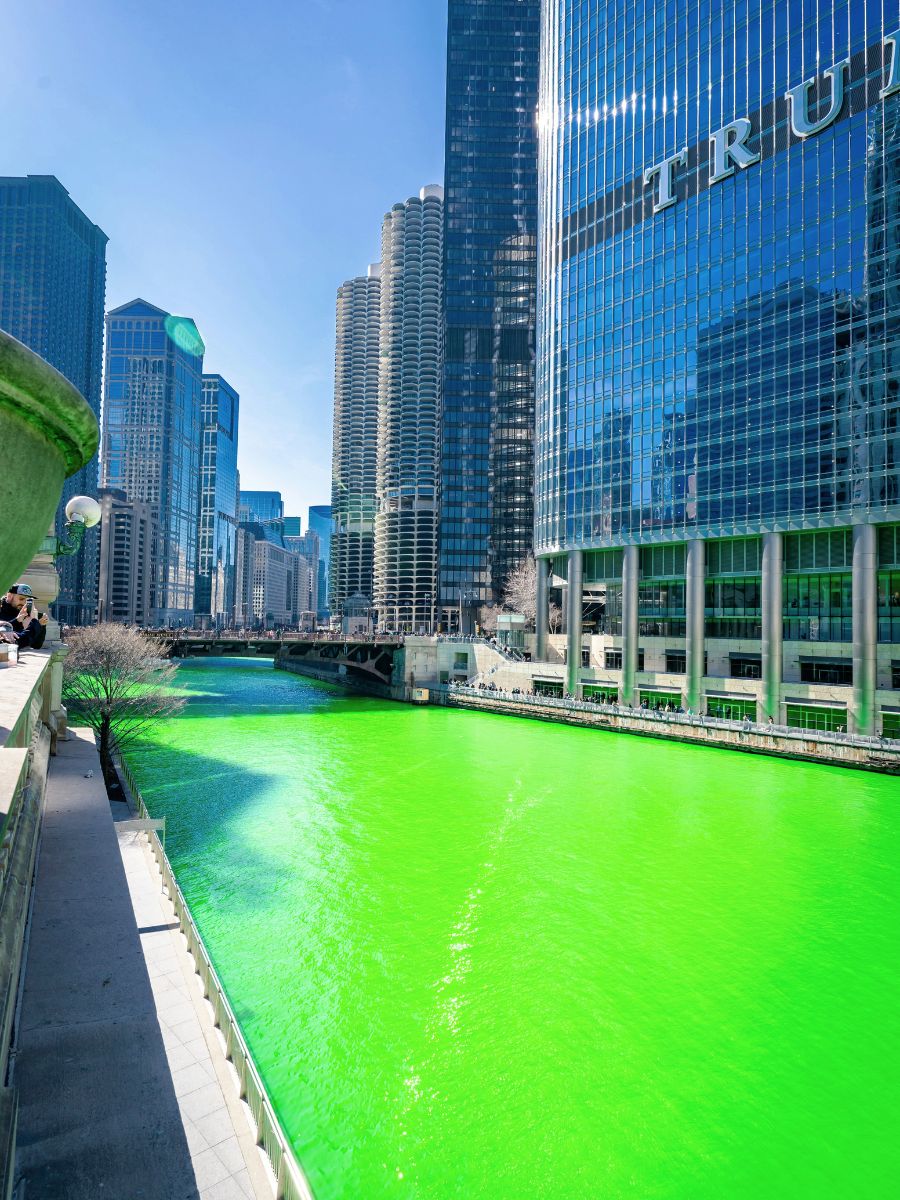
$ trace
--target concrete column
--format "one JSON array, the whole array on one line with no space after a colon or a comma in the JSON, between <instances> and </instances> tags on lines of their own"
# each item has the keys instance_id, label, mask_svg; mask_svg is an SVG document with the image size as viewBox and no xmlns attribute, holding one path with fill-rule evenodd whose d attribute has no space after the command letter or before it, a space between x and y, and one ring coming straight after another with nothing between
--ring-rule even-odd
<instances>
[{"instance_id":1,"label":"concrete column","mask_svg":"<svg viewBox=\"0 0 900 1200\"><path fill-rule=\"evenodd\" d=\"M850 731L861 734L875 733L875 694L877 683L877 552L876 527L868 522L853 525L852 563L853 696L850 717Z\"/></svg>"},{"instance_id":2,"label":"concrete column","mask_svg":"<svg viewBox=\"0 0 900 1200\"><path fill-rule=\"evenodd\" d=\"M549 629L549 579L550 561L537 558L536 563L536 645L535 659L539 661L546 661L547 656Z\"/></svg>"},{"instance_id":3,"label":"concrete column","mask_svg":"<svg viewBox=\"0 0 900 1200\"><path fill-rule=\"evenodd\" d=\"M571 550L568 555L567 622L567 691L576 696L580 694L579 680L581 667L582 625L583 582L583 553L579 550Z\"/></svg>"},{"instance_id":4,"label":"concrete column","mask_svg":"<svg viewBox=\"0 0 900 1200\"><path fill-rule=\"evenodd\" d=\"M638 596L639 574L639 546L627 544L624 548L622 583L622 675L621 704L632 704L636 703L635 684L638 661Z\"/></svg>"},{"instance_id":5,"label":"concrete column","mask_svg":"<svg viewBox=\"0 0 900 1200\"><path fill-rule=\"evenodd\" d=\"M763 691L761 720L766 721L771 716L776 723L780 722L781 687L783 670L783 539L781 533L764 533L762 540L762 584L761 588L762 634L761 646Z\"/></svg>"},{"instance_id":6,"label":"concrete column","mask_svg":"<svg viewBox=\"0 0 900 1200\"><path fill-rule=\"evenodd\" d=\"M692 539L687 544L686 567L686 670L685 707L697 712L702 711L705 643L705 542L700 539Z\"/></svg>"}]
</instances>

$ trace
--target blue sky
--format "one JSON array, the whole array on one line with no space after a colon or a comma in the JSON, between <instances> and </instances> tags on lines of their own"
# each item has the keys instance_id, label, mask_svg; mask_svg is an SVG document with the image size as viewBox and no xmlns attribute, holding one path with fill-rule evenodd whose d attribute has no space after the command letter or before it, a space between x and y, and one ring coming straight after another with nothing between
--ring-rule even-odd
<instances>
[{"instance_id":1,"label":"blue sky","mask_svg":"<svg viewBox=\"0 0 900 1200\"><path fill-rule=\"evenodd\" d=\"M241 393L240 463L243 487L281 489L289 512L305 514L308 503L329 503L335 289L379 256L381 216L393 203L442 178L446 0L103 0L6 0L0 94L0 175L55 174L85 213L109 234L107 305L113 307L139 295L170 311L195 317L206 344L205 368L223 374Z\"/></svg>"}]
</instances>

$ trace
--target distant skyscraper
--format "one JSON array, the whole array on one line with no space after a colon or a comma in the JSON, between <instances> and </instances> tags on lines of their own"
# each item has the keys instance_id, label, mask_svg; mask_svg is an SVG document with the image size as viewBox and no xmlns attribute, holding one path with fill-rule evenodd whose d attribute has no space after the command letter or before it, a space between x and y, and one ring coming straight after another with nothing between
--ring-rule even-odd
<instances>
[{"instance_id":1,"label":"distant skyscraper","mask_svg":"<svg viewBox=\"0 0 900 1200\"><path fill-rule=\"evenodd\" d=\"M541 0L449 0L444 224L444 346L439 553L439 588L442 617L449 625L470 627L477 607L498 597L512 563L531 545L533 486L530 440L534 417L534 321L537 145L536 120Z\"/></svg>"},{"instance_id":2,"label":"distant skyscraper","mask_svg":"<svg viewBox=\"0 0 900 1200\"><path fill-rule=\"evenodd\" d=\"M374 552L374 602L382 626L414 632L432 623L436 607L437 549L438 439L440 405L442 321L441 302L443 188L429 185L418 196L394 205L383 220L377 458L377 504Z\"/></svg>"},{"instance_id":3,"label":"distant skyscraper","mask_svg":"<svg viewBox=\"0 0 900 1200\"><path fill-rule=\"evenodd\" d=\"M283 545L284 521L284 505L280 491L240 491L239 513L241 522L254 522L259 524L266 539L277 545Z\"/></svg>"},{"instance_id":4,"label":"distant skyscraper","mask_svg":"<svg viewBox=\"0 0 900 1200\"><path fill-rule=\"evenodd\" d=\"M302 517L284 517L284 544L287 549L301 556L308 565L308 577L302 587L298 588L298 613L317 613L319 606L318 591L320 550L318 534L309 528L304 534L302 530Z\"/></svg>"},{"instance_id":5,"label":"distant skyscraper","mask_svg":"<svg viewBox=\"0 0 900 1200\"><path fill-rule=\"evenodd\" d=\"M333 527L330 570L330 607L338 612L347 598L359 594L371 600L373 589L374 520L376 503L376 453L378 406L380 287L381 263L370 265L368 275L346 281L337 292L332 490Z\"/></svg>"},{"instance_id":6,"label":"distant skyscraper","mask_svg":"<svg viewBox=\"0 0 900 1200\"><path fill-rule=\"evenodd\" d=\"M202 436L202 372L204 345L193 319L171 315L139 298L111 311L107 317L105 395L101 458L104 486L118 488L132 500L142 500L152 505L158 517L159 531L154 576L153 622L165 625L193 625L198 519L200 507L200 451Z\"/></svg>"},{"instance_id":7,"label":"distant skyscraper","mask_svg":"<svg viewBox=\"0 0 900 1200\"><path fill-rule=\"evenodd\" d=\"M296 625L300 614L308 602L310 568L305 559L271 540L265 526L253 521L240 523L237 536L236 625L253 628Z\"/></svg>"},{"instance_id":8,"label":"distant skyscraper","mask_svg":"<svg viewBox=\"0 0 900 1200\"><path fill-rule=\"evenodd\" d=\"M99 420L100 413L107 236L79 210L55 176L0 177L0 327L46 359L82 393ZM97 597L97 534L89 531L83 552L59 560L60 593L54 609L60 621L74 625L93 621ZM65 482L57 515L57 530L63 529L65 504L74 494L95 494L98 486L98 466L96 458Z\"/></svg>"},{"instance_id":9,"label":"distant skyscraper","mask_svg":"<svg viewBox=\"0 0 900 1200\"><path fill-rule=\"evenodd\" d=\"M239 395L219 374L204 374L202 378L202 445L197 577L195 583L195 616L214 628L231 622L234 606L236 535L238 516L238 476L237 467Z\"/></svg>"},{"instance_id":10,"label":"distant skyscraper","mask_svg":"<svg viewBox=\"0 0 900 1200\"><path fill-rule=\"evenodd\" d=\"M153 568L157 528L156 516L152 506L142 501L129 500L121 490L101 487L98 497L101 505L98 578L98 620L146 626L152 622Z\"/></svg>"},{"instance_id":11,"label":"distant skyscraper","mask_svg":"<svg viewBox=\"0 0 900 1200\"><path fill-rule=\"evenodd\" d=\"M318 535L320 550L318 577L318 613L320 619L327 619L329 606L328 584L332 525L331 505L309 506L308 515L308 528Z\"/></svg>"}]
</instances>

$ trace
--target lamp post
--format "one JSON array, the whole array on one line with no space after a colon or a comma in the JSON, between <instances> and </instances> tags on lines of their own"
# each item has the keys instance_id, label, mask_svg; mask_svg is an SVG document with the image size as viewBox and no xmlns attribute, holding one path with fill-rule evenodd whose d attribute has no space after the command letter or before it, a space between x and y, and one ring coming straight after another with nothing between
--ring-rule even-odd
<instances>
[{"instance_id":1,"label":"lamp post","mask_svg":"<svg viewBox=\"0 0 900 1200\"><path fill-rule=\"evenodd\" d=\"M58 537L52 525L20 581L29 584L40 608L49 613L49 607L57 598L59 591L59 576L56 566L56 559L77 554L82 546L86 530L97 525L101 517L101 506L94 498L87 496L75 496L70 499L65 508L66 520L63 537ZM58 624L54 618L49 618L46 637L51 641L58 641L60 636Z\"/></svg>"}]
</instances>

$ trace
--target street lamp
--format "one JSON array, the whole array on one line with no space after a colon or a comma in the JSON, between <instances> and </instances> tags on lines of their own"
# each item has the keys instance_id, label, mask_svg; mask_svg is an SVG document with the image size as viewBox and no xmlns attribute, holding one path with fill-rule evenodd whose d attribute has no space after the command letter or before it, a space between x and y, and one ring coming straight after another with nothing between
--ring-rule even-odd
<instances>
[{"instance_id":1,"label":"street lamp","mask_svg":"<svg viewBox=\"0 0 900 1200\"><path fill-rule=\"evenodd\" d=\"M48 610L59 594L59 576L56 563L59 558L75 555L81 549L86 529L98 525L101 515L100 503L88 496L75 496L68 501L65 510L66 520L63 537L58 536L52 526L27 570L21 575L20 580L29 584L40 606ZM51 618L47 628L47 637L50 642L59 640L59 626L55 619Z\"/></svg>"},{"instance_id":2,"label":"street lamp","mask_svg":"<svg viewBox=\"0 0 900 1200\"><path fill-rule=\"evenodd\" d=\"M81 548L86 530L97 525L101 518L101 505L90 496L79 495L71 498L65 507L66 523L64 529L65 539L57 537L53 557L57 558L76 554Z\"/></svg>"}]
</instances>

